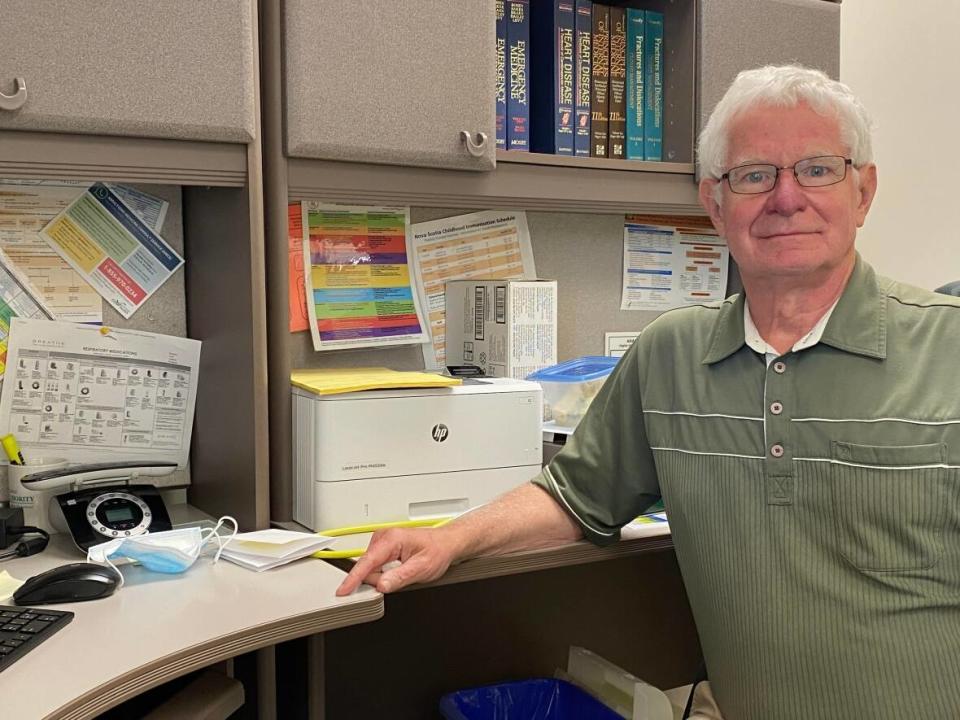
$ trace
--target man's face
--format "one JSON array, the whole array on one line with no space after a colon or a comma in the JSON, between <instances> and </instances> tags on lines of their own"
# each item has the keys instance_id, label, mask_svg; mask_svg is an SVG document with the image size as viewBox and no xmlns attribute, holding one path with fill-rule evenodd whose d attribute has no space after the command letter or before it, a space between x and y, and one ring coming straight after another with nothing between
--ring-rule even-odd
<instances>
[{"instance_id":1,"label":"man's face","mask_svg":"<svg viewBox=\"0 0 960 720\"><path fill-rule=\"evenodd\" d=\"M700 199L721 235L725 237L744 279L774 279L826 273L853 265L855 231L863 224L876 190L876 166L869 164L856 173L849 169L843 182L823 187L801 187L791 169L782 171L773 191L753 195L734 194L726 181L704 179L700 185ZM828 155L848 156L849 149L841 143L838 121L818 114L804 103L794 107L761 106L747 111L731 124L726 169L749 163L770 163L779 167L790 166L803 159ZM713 188L719 181L722 185L720 205L714 200Z\"/></svg>"}]
</instances>

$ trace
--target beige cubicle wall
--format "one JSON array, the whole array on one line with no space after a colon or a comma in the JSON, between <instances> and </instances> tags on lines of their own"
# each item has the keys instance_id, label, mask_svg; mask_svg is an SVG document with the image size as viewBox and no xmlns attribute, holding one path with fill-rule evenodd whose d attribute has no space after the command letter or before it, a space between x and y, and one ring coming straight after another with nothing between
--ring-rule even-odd
<instances>
[{"instance_id":1,"label":"beige cubicle wall","mask_svg":"<svg viewBox=\"0 0 960 720\"><path fill-rule=\"evenodd\" d=\"M204 9L186 3L164 3L131 11L130 4L114 0L82 7L68 0L33 3L19 0L4 4L0 41L0 92L14 97L15 78L22 78L26 91L21 106L0 110L0 179L109 181L134 184L172 202L164 231L183 252L187 265L127 321L107 309L104 316L107 324L188 336L203 341L191 459L189 501L215 515L230 513L247 529L269 524L265 304L256 4L253 0L229 0Z\"/></svg>"}]
</instances>

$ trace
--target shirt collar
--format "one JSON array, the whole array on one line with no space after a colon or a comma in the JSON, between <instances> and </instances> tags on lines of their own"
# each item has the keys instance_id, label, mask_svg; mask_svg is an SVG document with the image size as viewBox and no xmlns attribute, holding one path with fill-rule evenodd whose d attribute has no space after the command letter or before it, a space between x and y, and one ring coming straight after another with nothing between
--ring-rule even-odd
<instances>
[{"instance_id":1,"label":"shirt collar","mask_svg":"<svg viewBox=\"0 0 960 720\"><path fill-rule=\"evenodd\" d=\"M880 281L872 267L863 260L857 253L855 266L844 290L825 322L819 341L838 349L879 359L886 358L886 305ZM741 293L729 298L723 302L713 328L710 344L702 362L706 364L713 364L730 356L746 344L745 327L746 297Z\"/></svg>"},{"instance_id":2,"label":"shirt collar","mask_svg":"<svg viewBox=\"0 0 960 720\"><path fill-rule=\"evenodd\" d=\"M749 310L749 300L745 297L743 318L745 343L756 352L767 357L768 362L781 354L763 338L756 327ZM837 304L839 297L809 331L792 346L791 351L796 352L814 346L820 341L829 319Z\"/></svg>"}]
</instances>

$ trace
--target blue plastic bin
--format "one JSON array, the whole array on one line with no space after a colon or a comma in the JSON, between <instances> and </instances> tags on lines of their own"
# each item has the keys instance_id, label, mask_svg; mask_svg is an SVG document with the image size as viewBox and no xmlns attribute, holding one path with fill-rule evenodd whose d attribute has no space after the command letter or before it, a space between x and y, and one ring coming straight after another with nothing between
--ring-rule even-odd
<instances>
[{"instance_id":1,"label":"blue plastic bin","mask_svg":"<svg viewBox=\"0 0 960 720\"><path fill-rule=\"evenodd\" d=\"M546 413L544 419L552 419L556 425L571 429L575 428L608 377L618 363L619 358L600 356L584 356L539 370L527 376L527 380L536 381L541 385Z\"/></svg>"},{"instance_id":2,"label":"blue plastic bin","mask_svg":"<svg viewBox=\"0 0 960 720\"><path fill-rule=\"evenodd\" d=\"M439 709L445 720L623 720L618 714L579 688L563 680L542 678L492 685L453 692L441 698Z\"/></svg>"}]
</instances>

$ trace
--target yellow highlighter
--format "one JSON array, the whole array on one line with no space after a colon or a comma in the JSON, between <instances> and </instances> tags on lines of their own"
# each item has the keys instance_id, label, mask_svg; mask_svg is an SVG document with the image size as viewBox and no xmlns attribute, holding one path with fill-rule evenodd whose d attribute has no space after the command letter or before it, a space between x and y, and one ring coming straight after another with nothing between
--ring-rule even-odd
<instances>
[{"instance_id":1,"label":"yellow highlighter","mask_svg":"<svg viewBox=\"0 0 960 720\"><path fill-rule=\"evenodd\" d=\"M25 459L13 434L8 434L0 439L0 443L5 451L9 460L12 465L25 465Z\"/></svg>"}]
</instances>

